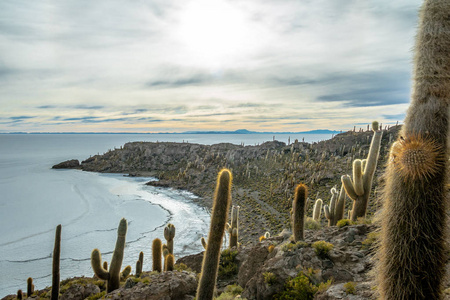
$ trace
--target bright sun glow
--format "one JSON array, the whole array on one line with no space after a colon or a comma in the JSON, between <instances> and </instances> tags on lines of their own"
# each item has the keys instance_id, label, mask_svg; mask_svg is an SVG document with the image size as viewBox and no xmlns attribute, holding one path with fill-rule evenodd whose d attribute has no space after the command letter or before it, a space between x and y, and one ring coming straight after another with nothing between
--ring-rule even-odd
<instances>
[{"instance_id":1,"label":"bright sun glow","mask_svg":"<svg viewBox=\"0 0 450 300\"><path fill-rule=\"evenodd\" d=\"M182 9L179 18L179 26L177 32L177 40L182 43L183 49L190 59L205 66L215 68L220 67L248 54L255 46L256 34L252 30L252 25L243 11L230 3L223 1L195 0L187 3Z\"/></svg>"}]
</instances>

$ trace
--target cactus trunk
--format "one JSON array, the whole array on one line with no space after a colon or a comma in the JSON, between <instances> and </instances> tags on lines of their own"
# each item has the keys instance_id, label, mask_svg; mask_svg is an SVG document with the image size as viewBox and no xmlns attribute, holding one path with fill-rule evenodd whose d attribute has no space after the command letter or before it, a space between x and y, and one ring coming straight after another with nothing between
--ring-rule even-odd
<instances>
[{"instance_id":1,"label":"cactus trunk","mask_svg":"<svg viewBox=\"0 0 450 300\"><path fill-rule=\"evenodd\" d=\"M60 262L61 240L61 225L56 226L55 241L53 253L52 275L52 281L51 300L55 300L59 299L60 269Z\"/></svg>"},{"instance_id":2,"label":"cactus trunk","mask_svg":"<svg viewBox=\"0 0 450 300\"><path fill-rule=\"evenodd\" d=\"M292 225L294 240L296 242L304 239L304 225L305 211L307 195L307 187L303 184L299 184L296 188L293 202L292 215Z\"/></svg>"},{"instance_id":3,"label":"cactus trunk","mask_svg":"<svg viewBox=\"0 0 450 300\"><path fill-rule=\"evenodd\" d=\"M414 86L411 103L399 139L392 145L386 175L385 197L383 207L381 242L379 253L378 280L379 291L382 299L441 299L447 256L445 242L447 201L448 197L446 184L447 160L448 119L450 96L450 2L446 0L426 0L422 6L415 48Z\"/></svg>"},{"instance_id":4,"label":"cactus trunk","mask_svg":"<svg viewBox=\"0 0 450 300\"><path fill-rule=\"evenodd\" d=\"M160 239L157 238L153 240L152 245L152 265L153 271L157 271L161 273L162 271L162 257L161 253L162 249L162 243Z\"/></svg>"},{"instance_id":5,"label":"cactus trunk","mask_svg":"<svg viewBox=\"0 0 450 300\"><path fill-rule=\"evenodd\" d=\"M214 291L216 283L220 254L220 250L224 233L229 207L231 203L231 194L232 176L230 171L226 169L223 169L218 176L212 212L210 229L208 237L207 248L204 254L201 275L197 292L197 299L208 300L213 299Z\"/></svg>"}]
</instances>

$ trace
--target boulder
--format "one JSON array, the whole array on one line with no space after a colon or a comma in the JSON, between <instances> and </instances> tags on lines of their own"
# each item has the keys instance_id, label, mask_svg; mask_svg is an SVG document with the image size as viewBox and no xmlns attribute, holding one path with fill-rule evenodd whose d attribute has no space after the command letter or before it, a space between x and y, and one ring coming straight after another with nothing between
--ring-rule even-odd
<instances>
[{"instance_id":1,"label":"boulder","mask_svg":"<svg viewBox=\"0 0 450 300\"><path fill-rule=\"evenodd\" d=\"M73 160L68 160L57 164L53 166L52 165L52 169L76 169L81 168L79 160L75 159L71 159Z\"/></svg>"}]
</instances>

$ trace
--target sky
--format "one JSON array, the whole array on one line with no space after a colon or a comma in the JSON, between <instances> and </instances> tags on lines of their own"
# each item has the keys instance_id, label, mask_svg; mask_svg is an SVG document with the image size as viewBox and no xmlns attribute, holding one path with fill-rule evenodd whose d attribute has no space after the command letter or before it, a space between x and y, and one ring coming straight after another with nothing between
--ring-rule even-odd
<instances>
[{"instance_id":1,"label":"sky","mask_svg":"<svg viewBox=\"0 0 450 300\"><path fill-rule=\"evenodd\" d=\"M419 0L204 0L135 0L76 0L54 1L2 0L0 6L0 132L175 132L202 130L304 131L317 129L348 130L359 125L363 126L375 120L387 125L403 121L410 100L412 57L418 10L421 4Z\"/></svg>"}]
</instances>

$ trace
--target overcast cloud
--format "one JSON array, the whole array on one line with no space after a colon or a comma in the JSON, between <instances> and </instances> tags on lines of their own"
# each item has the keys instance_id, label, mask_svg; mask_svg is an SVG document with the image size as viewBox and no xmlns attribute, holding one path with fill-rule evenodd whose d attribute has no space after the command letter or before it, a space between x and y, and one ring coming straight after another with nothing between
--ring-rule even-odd
<instances>
[{"instance_id":1,"label":"overcast cloud","mask_svg":"<svg viewBox=\"0 0 450 300\"><path fill-rule=\"evenodd\" d=\"M375 119L385 124L401 123L408 104L411 85L412 51L420 1L416 0L291 0L239 1L235 0L137 1L114 0L32 1L0 1L0 132L25 131L104 131L157 132L195 130L233 130L242 128L264 131L299 131L325 128L339 130L351 129L356 124L366 124Z\"/></svg>"}]
</instances>

